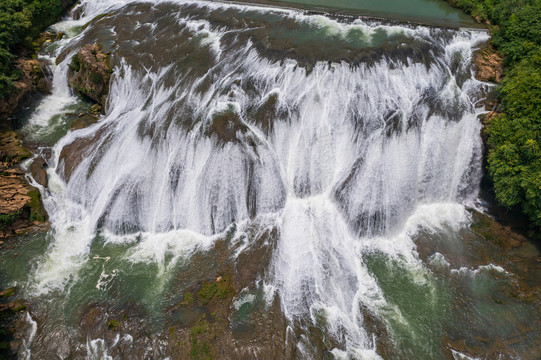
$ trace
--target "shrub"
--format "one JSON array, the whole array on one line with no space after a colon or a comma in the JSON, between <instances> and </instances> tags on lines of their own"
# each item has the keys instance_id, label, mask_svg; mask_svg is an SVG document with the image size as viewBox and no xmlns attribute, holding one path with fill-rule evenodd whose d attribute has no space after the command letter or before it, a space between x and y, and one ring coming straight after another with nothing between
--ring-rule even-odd
<instances>
[{"instance_id":1,"label":"shrub","mask_svg":"<svg viewBox=\"0 0 541 360\"><path fill-rule=\"evenodd\" d=\"M4 98L15 89L13 82L17 79L13 77L13 61L16 57L28 55L34 50L33 44L33 40L39 36L40 32L52 24L58 21L66 6L74 3L74 0L67 1L55 0L2 0L0 3L0 98Z\"/></svg>"}]
</instances>

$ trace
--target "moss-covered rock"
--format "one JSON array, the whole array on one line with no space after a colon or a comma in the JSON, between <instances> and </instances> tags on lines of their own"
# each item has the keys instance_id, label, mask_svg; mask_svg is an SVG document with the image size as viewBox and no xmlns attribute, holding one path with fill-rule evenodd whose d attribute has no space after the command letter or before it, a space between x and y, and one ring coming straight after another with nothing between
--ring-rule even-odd
<instances>
[{"instance_id":1,"label":"moss-covered rock","mask_svg":"<svg viewBox=\"0 0 541 360\"><path fill-rule=\"evenodd\" d=\"M114 331L118 331L120 328L121 324L119 320L113 319L111 319L107 321L107 328L110 330Z\"/></svg>"},{"instance_id":2,"label":"moss-covered rock","mask_svg":"<svg viewBox=\"0 0 541 360\"><path fill-rule=\"evenodd\" d=\"M68 84L78 95L92 100L103 106L109 91L109 82L112 72L109 62L109 55L102 52L98 44L88 44L81 49L78 53L73 56L69 65L68 78Z\"/></svg>"},{"instance_id":3,"label":"moss-covered rock","mask_svg":"<svg viewBox=\"0 0 541 360\"><path fill-rule=\"evenodd\" d=\"M3 298L7 298L12 296L15 295L16 291L15 287L11 287L11 288L6 289L0 292L0 297Z\"/></svg>"},{"instance_id":4,"label":"moss-covered rock","mask_svg":"<svg viewBox=\"0 0 541 360\"><path fill-rule=\"evenodd\" d=\"M178 304L181 306L190 306L194 304L194 296L192 292L190 291L189 291L184 294L184 299Z\"/></svg>"},{"instance_id":5,"label":"moss-covered rock","mask_svg":"<svg viewBox=\"0 0 541 360\"><path fill-rule=\"evenodd\" d=\"M491 45L485 48L480 50L475 54L474 63L477 69L476 76L479 80L483 81L487 81L499 83L502 79L503 75L503 59L499 54Z\"/></svg>"},{"instance_id":6,"label":"moss-covered rock","mask_svg":"<svg viewBox=\"0 0 541 360\"><path fill-rule=\"evenodd\" d=\"M519 247L522 243L526 241L525 237L512 231L509 226L505 226L494 220L494 219L487 215L474 210L471 210L473 220L471 226L472 231L486 240L501 247L505 250L509 250L513 248Z\"/></svg>"},{"instance_id":7,"label":"moss-covered rock","mask_svg":"<svg viewBox=\"0 0 541 360\"><path fill-rule=\"evenodd\" d=\"M231 281L231 277L228 275L222 277L218 277L215 282L203 283L202 287L197 293L197 295L200 305L205 306L215 297L218 299L225 299L233 296L235 292L232 286Z\"/></svg>"}]
</instances>

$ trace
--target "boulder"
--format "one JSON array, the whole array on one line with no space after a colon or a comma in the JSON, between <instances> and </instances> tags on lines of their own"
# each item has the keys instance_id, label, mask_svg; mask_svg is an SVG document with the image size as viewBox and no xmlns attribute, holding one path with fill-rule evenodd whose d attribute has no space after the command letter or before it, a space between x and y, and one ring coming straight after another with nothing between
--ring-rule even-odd
<instances>
[{"instance_id":1,"label":"boulder","mask_svg":"<svg viewBox=\"0 0 541 360\"><path fill-rule=\"evenodd\" d=\"M36 181L36 182L44 187L47 187L48 183L48 179L46 170L47 166L47 163L43 157L39 156L32 162L32 163L30 167L30 173L31 171L33 177Z\"/></svg>"},{"instance_id":2,"label":"boulder","mask_svg":"<svg viewBox=\"0 0 541 360\"><path fill-rule=\"evenodd\" d=\"M98 44L88 44L81 49L78 53L73 56L69 66L68 77L68 84L79 96L88 98L103 106L105 102L109 89L109 82L112 72L109 62L109 55L102 52Z\"/></svg>"},{"instance_id":3,"label":"boulder","mask_svg":"<svg viewBox=\"0 0 541 360\"><path fill-rule=\"evenodd\" d=\"M474 63L477 69L476 75L477 79L483 81L487 81L499 83L501 81L503 74L503 60L496 50L490 46L477 52L474 59Z\"/></svg>"}]
</instances>

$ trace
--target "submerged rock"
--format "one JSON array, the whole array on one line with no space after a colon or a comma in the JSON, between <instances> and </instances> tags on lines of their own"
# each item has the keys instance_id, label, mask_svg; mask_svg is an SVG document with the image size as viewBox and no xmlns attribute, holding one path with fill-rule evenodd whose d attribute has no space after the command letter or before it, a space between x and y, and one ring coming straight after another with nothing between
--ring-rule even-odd
<instances>
[{"instance_id":1,"label":"submerged rock","mask_svg":"<svg viewBox=\"0 0 541 360\"><path fill-rule=\"evenodd\" d=\"M474 210L470 210L472 214L472 220L471 228L474 233L486 240L502 248L506 251L519 247L527 240L525 237L513 231L510 226L506 226L501 224L489 216Z\"/></svg>"},{"instance_id":2,"label":"submerged rock","mask_svg":"<svg viewBox=\"0 0 541 360\"><path fill-rule=\"evenodd\" d=\"M248 129L247 125L242 121L239 108L232 104L228 104L225 108L218 110L211 114L210 119L210 125L206 130L206 135L210 137L216 136L218 143L222 144L239 141L239 136L245 133Z\"/></svg>"},{"instance_id":3,"label":"submerged rock","mask_svg":"<svg viewBox=\"0 0 541 360\"><path fill-rule=\"evenodd\" d=\"M105 102L109 89L109 82L112 72L109 62L109 55L102 52L98 44L88 44L81 49L76 55L74 55L69 66L68 77L68 84L79 96L83 96L95 101L103 106Z\"/></svg>"},{"instance_id":4,"label":"submerged rock","mask_svg":"<svg viewBox=\"0 0 541 360\"><path fill-rule=\"evenodd\" d=\"M70 130L76 130L80 129L85 128L97 122L99 118L96 115L92 114L82 114L81 116L70 124Z\"/></svg>"}]
</instances>

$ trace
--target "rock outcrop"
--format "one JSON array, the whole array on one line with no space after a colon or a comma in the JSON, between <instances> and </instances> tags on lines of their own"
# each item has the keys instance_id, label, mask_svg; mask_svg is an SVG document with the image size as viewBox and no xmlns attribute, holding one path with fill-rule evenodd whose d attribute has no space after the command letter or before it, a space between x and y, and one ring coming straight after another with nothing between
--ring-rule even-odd
<instances>
[{"instance_id":1,"label":"rock outcrop","mask_svg":"<svg viewBox=\"0 0 541 360\"><path fill-rule=\"evenodd\" d=\"M5 98L4 99L0 98L0 120L4 120L8 118L26 102L32 94L37 92L46 93L50 92L50 79L47 75L47 71L46 66L35 59L20 59L15 62L15 68L20 70L20 78L15 83L15 91Z\"/></svg>"},{"instance_id":2,"label":"rock outcrop","mask_svg":"<svg viewBox=\"0 0 541 360\"><path fill-rule=\"evenodd\" d=\"M24 172L19 166L22 161L32 156L21 144L18 134L12 131L2 131L0 134L0 238L4 238L11 235L17 235L26 233L47 227L46 223L47 215L41 204L40 194L38 190L27 183Z\"/></svg>"},{"instance_id":3,"label":"rock outcrop","mask_svg":"<svg viewBox=\"0 0 541 360\"><path fill-rule=\"evenodd\" d=\"M112 72L109 63L109 55L102 52L98 44L88 44L81 49L78 53L74 55L69 66L68 77L68 85L80 96L88 98L104 106L109 89L109 82Z\"/></svg>"},{"instance_id":4,"label":"rock outcrop","mask_svg":"<svg viewBox=\"0 0 541 360\"><path fill-rule=\"evenodd\" d=\"M482 81L487 81L499 83L501 81L503 74L503 60L496 50L490 46L477 52L474 59L474 63L477 69L476 78Z\"/></svg>"}]
</instances>

